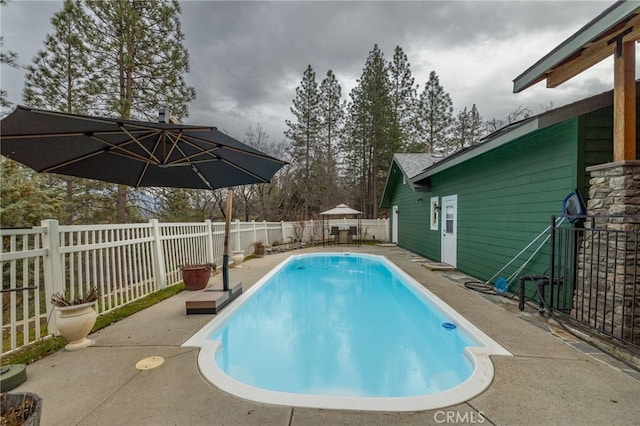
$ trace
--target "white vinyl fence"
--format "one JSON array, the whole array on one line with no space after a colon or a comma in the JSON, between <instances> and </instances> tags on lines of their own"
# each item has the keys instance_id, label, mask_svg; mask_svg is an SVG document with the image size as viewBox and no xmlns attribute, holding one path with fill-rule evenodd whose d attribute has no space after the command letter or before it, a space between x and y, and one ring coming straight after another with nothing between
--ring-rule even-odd
<instances>
[{"instance_id":1,"label":"white vinyl fence","mask_svg":"<svg viewBox=\"0 0 640 426\"><path fill-rule=\"evenodd\" d=\"M56 220L44 220L40 226L26 229L0 229L2 241L0 248L0 287L2 291L3 307L0 317L1 322L2 354L14 351L57 331L51 318L53 310L50 300L54 293L66 293L71 299L82 296L96 286L100 295L96 308L102 314L145 296L167 286L181 282L180 266L185 264L210 263L222 264L225 223L207 221L200 223L161 223L152 218L148 223L107 225L60 226ZM290 222L244 222L234 221L231 225L229 245L232 251L243 250L245 255L252 255L254 242L261 241L268 246L302 241L314 243L322 241L322 221ZM363 240L387 241L389 233L388 220L361 220ZM357 219L339 219L330 221L329 225L357 225Z\"/></svg>"}]
</instances>

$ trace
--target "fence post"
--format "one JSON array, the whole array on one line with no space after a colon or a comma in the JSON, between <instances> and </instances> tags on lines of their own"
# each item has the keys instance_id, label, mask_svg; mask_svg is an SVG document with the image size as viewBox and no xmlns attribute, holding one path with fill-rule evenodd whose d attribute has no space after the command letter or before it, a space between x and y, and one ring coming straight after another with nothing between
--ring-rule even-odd
<instances>
[{"instance_id":1,"label":"fence post","mask_svg":"<svg viewBox=\"0 0 640 426\"><path fill-rule=\"evenodd\" d=\"M283 244L286 243L285 238L285 228L284 221L281 220L281 230L282 238L281 240Z\"/></svg>"},{"instance_id":2,"label":"fence post","mask_svg":"<svg viewBox=\"0 0 640 426\"><path fill-rule=\"evenodd\" d=\"M542 299L548 314L551 314L553 306L554 296L553 298L555 267L555 254L556 227L557 225L556 220L556 216L551 216L550 237L550 242L549 242L551 250L550 256L549 279L549 290L547 294L547 300Z\"/></svg>"},{"instance_id":3,"label":"fence post","mask_svg":"<svg viewBox=\"0 0 640 426\"><path fill-rule=\"evenodd\" d=\"M264 233L265 237L264 239L265 245L269 245L268 231L268 227L267 222L265 219L263 222L264 229Z\"/></svg>"},{"instance_id":4,"label":"fence post","mask_svg":"<svg viewBox=\"0 0 640 426\"><path fill-rule=\"evenodd\" d=\"M212 221L208 218L205 222L207 230L206 247L206 254L208 263L215 263L214 253L213 232Z\"/></svg>"},{"instance_id":5,"label":"fence post","mask_svg":"<svg viewBox=\"0 0 640 426\"><path fill-rule=\"evenodd\" d=\"M253 241L256 242L258 241L257 236L256 225L255 220L252 220L253 232Z\"/></svg>"},{"instance_id":6,"label":"fence post","mask_svg":"<svg viewBox=\"0 0 640 426\"><path fill-rule=\"evenodd\" d=\"M152 246L153 244L153 266L157 289L165 288L167 285L163 247L159 223L157 219L150 219L150 223L152 227L153 237Z\"/></svg>"},{"instance_id":7,"label":"fence post","mask_svg":"<svg viewBox=\"0 0 640 426\"><path fill-rule=\"evenodd\" d=\"M241 246L240 229L240 223L239 219L236 219L236 250L240 251L243 250Z\"/></svg>"},{"instance_id":8,"label":"fence post","mask_svg":"<svg viewBox=\"0 0 640 426\"><path fill-rule=\"evenodd\" d=\"M59 335L56 323L56 315L52 314L54 306L51 302L52 294L65 292L60 253L60 246L59 223L57 220L43 220L40 225L47 228L47 232L43 235L42 246L48 251L43 259L45 296L46 309L50 316L50 320L48 324L48 332L55 335Z\"/></svg>"}]
</instances>

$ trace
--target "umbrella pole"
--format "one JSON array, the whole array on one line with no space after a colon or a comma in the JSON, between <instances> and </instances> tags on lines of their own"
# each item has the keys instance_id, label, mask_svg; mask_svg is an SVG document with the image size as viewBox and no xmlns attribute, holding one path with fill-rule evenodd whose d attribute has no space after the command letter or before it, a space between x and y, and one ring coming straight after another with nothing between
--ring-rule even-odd
<instances>
[{"instance_id":1,"label":"umbrella pole","mask_svg":"<svg viewBox=\"0 0 640 426\"><path fill-rule=\"evenodd\" d=\"M232 211L233 193L233 189L228 189L227 198L226 214L225 231L224 242L223 265L223 290L228 292L229 288L229 248L230 226L231 217Z\"/></svg>"}]
</instances>

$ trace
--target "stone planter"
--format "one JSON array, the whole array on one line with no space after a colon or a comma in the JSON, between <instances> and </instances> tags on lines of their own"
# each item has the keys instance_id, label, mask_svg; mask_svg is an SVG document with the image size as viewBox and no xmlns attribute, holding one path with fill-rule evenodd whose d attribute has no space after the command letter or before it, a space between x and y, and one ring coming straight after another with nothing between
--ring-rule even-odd
<instances>
[{"instance_id":1,"label":"stone planter","mask_svg":"<svg viewBox=\"0 0 640 426\"><path fill-rule=\"evenodd\" d=\"M184 266L181 268L183 281L185 285L186 290L193 291L201 290L205 288L208 284L211 274L211 267L207 265L190 265L188 266Z\"/></svg>"},{"instance_id":2,"label":"stone planter","mask_svg":"<svg viewBox=\"0 0 640 426\"><path fill-rule=\"evenodd\" d=\"M28 392L22 392L20 393L3 393L0 399L0 404L2 416L2 424L19 424L25 426L36 426L40 425L40 420L42 408L42 399L36 394Z\"/></svg>"},{"instance_id":3,"label":"stone planter","mask_svg":"<svg viewBox=\"0 0 640 426\"><path fill-rule=\"evenodd\" d=\"M234 268L241 268L244 258L244 253L243 249L238 251L234 251L233 250L231 259L232 259Z\"/></svg>"},{"instance_id":4,"label":"stone planter","mask_svg":"<svg viewBox=\"0 0 640 426\"><path fill-rule=\"evenodd\" d=\"M93 344L92 340L86 339L93 327L97 318L97 314L93 306L95 302L84 303L84 304L61 307L55 307L56 313L56 326L59 333L70 342L65 347L66 350L71 351L81 349Z\"/></svg>"}]
</instances>

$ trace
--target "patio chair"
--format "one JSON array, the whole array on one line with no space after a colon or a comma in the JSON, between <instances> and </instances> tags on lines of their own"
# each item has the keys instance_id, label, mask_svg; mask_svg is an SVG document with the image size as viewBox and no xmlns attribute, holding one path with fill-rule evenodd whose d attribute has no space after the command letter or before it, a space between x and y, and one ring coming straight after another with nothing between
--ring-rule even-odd
<instances>
[{"instance_id":1,"label":"patio chair","mask_svg":"<svg viewBox=\"0 0 640 426\"><path fill-rule=\"evenodd\" d=\"M339 228L336 226L332 226L330 231L330 235L333 236L333 243L336 244L337 244L339 236Z\"/></svg>"},{"instance_id":2,"label":"patio chair","mask_svg":"<svg viewBox=\"0 0 640 426\"><path fill-rule=\"evenodd\" d=\"M353 243L353 239L357 234L357 227L355 226L350 226L348 232L348 243Z\"/></svg>"}]
</instances>

